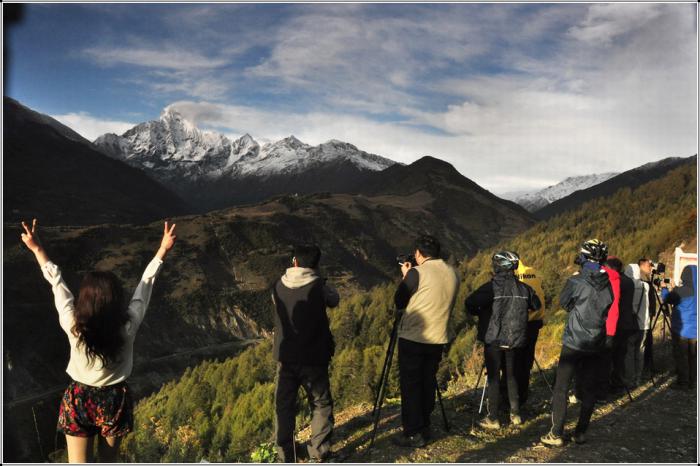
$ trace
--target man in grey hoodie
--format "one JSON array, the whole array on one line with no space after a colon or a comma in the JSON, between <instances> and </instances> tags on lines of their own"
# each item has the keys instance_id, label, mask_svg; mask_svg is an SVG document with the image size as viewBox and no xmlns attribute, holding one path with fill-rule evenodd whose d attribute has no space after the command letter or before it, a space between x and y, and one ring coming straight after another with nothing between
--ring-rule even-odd
<instances>
[{"instance_id":1,"label":"man in grey hoodie","mask_svg":"<svg viewBox=\"0 0 700 466\"><path fill-rule=\"evenodd\" d=\"M276 443L280 459L284 462L294 462L296 458L294 439L295 418L297 413L296 403L298 388L303 385L313 409L313 415L311 423L312 433L307 449L310 457L317 461L324 461L329 455L334 421L333 416L333 402L330 390L328 366L334 351L334 344L326 311L327 307L336 307L340 300L336 290L326 284L326 280L320 277L317 270L321 254L320 249L314 245L300 245L295 247L292 265L273 286L272 296L275 307L273 354L278 363L275 396L276 418Z\"/></svg>"}]
</instances>

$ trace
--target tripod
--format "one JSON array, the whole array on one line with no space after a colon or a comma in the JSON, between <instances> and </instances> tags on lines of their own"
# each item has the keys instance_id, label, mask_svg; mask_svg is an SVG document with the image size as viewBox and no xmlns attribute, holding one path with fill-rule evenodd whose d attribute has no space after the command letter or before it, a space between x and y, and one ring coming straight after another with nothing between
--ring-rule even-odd
<instances>
[{"instance_id":1,"label":"tripod","mask_svg":"<svg viewBox=\"0 0 700 466\"><path fill-rule=\"evenodd\" d=\"M670 318L671 312L669 308L669 304L662 301L656 289L655 288L654 293L656 300L659 307L650 328L651 328L650 334L652 339L651 344L652 351L651 352L651 358L650 377L653 385L657 385L654 378L655 368L653 354L653 332L661 316L663 315L662 326L662 341L666 339L666 332L668 328L669 334L671 330Z\"/></svg>"},{"instance_id":2,"label":"tripod","mask_svg":"<svg viewBox=\"0 0 700 466\"><path fill-rule=\"evenodd\" d=\"M370 443L367 452L369 453L373 447L380 418L380 413L386 394L386 388L389 376L394 352L398 338L398 330L399 324L403 315L403 311L398 311L393 325L381 375L379 385L372 412L372 416L374 420ZM444 408L440 390L436 383L436 390L438 402L439 403L443 419L445 430L449 432L449 425Z\"/></svg>"},{"instance_id":3,"label":"tripod","mask_svg":"<svg viewBox=\"0 0 700 466\"><path fill-rule=\"evenodd\" d=\"M538 371L549 390L553 396L553 388L542 369L537 360L533 357L533 361ZM481 414L488 384L488 379L486 379L482 391L478 408L478 414ZM476 383L473 390L477 393L478 386L482 376L486 367L486 363L485 360L482 364L478 378ZM474 426L475 419L477 412L473 412L471 424L473 430Z\"/></svg>"}]
</instances>

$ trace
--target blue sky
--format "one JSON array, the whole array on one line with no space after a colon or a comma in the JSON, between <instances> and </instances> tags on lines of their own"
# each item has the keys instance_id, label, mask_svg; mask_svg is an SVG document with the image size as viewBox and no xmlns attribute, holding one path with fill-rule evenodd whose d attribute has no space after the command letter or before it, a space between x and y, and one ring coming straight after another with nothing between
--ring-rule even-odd
<instances>
[{"instance_id":1,"label":"blue sky","mask_svg":"<svg viewBox=\"0 0 700 466\"><path fill-rule=\"evenodd\" d=\"M697 152L697 21L695 4L427 4L423 5L359 4L147 4L83 5L35 4L27 6L23 23L10 31L10 70L7 94L36 110L50 114L90 139L106 132L121 133L137 123L157 118L164 108L172 105L201 128L215 129L233 137L248 133L260 140L274 140L293 134L311 145L338 138L361 148L406 163L428 154L451 161L459 171L485 187L499 193L543 187L573 175L623 170L667 156L689 156Z\"/></svg>"}]
</instances>

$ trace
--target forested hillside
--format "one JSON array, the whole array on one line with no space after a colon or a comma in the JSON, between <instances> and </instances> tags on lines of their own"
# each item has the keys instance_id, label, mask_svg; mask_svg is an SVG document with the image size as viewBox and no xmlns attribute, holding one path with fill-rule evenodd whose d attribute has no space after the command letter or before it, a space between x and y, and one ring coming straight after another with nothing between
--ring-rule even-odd
<instances>
[{"instance_id":1,"label":"forested hillside","mask_svg":"<svg viewBox=\"0 0 700 466\"><path fill-rule=\"evenodd\" d=\"M572 211L538 224L515 238L488 249L459 264L462 281L454 322L456 337L441 368L439 378L442 383L473 377L481 362L474 340L474 329L461 304L465 296L489 278L491 253L501 247L516 250L527 264L538 268L543 279L548 311L547 324L541 334L536 355L543 366L551 366L558 356L564 312L559 310L557 295L565 280L575 269L573 259L580 242L591 237L597 237L608 243L611 253L626 262L636 261L642 254L654 258L684 241L688 241L696 237L696 172L694 166L686 165L669 172L665 177L634 189L624 188L611 196L591 201ZM270 343L266 341L234 358L221 362L211 361L187 371L179 381L168 384L158 393L141 401L136 408L136 431L124 445L124 452L130 460L145 461L233 461L248 460L251 449L270 439L273 423L274 364L271 355ZM344 298L340 307L330 312L332 329L337 343L337 350L331 367L332 387L338 409L371 400L377 381L392 321L390 311L395 283L391 282L363 293ZM389 396L396 396L395 373Z\"/></svg>"}]
</instances>

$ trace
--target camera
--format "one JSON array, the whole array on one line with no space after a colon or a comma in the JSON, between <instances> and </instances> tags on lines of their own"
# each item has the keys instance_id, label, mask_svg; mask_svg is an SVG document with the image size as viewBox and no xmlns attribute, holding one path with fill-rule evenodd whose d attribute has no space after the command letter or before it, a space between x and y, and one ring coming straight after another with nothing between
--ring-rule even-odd
<instances>
[{"instance_id":1,"label":"camera","mask_svg":"<svg viewBox=\"0 0 700 466\"><path fill-rule=\"evenodd\" d=\"M652 270L652 275L660 275L665 273L666 267L664 263L657 263L659 264L654 264L654 266Z\"/></svg>"},{"instance_id":2,"label":"camera","mask_svg":"<svg viewBox=\"0 0 700 466\"><path fill-rule=\"evenodd\" d=\"M411 264L412 267L418 266L414 255L403 254L396 256L396 259L399 265L402 265L407 262Z\"/></svg>"},{"instance_id":3,"label":"camera","mask_svg":"<svg viewBox=\"0 0 700 466\"><path fill-rule=\"evenodd\" d=\"M670 283L670 278L663 278L662 275L665 275L666 267L664 263L658 263L653 267L652 272L652 282L656 287L660 287L662 282L666 284Z\"/></svg>"}]
</instances>

